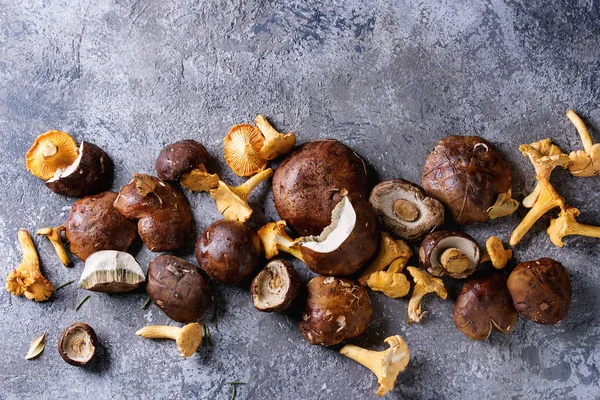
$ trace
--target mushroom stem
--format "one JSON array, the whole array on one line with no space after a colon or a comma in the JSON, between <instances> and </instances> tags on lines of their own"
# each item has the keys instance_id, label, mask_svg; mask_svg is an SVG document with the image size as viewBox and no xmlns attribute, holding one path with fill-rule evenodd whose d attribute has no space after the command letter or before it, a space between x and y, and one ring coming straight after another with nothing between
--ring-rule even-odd
<instances>
[{"instance_id":1,"label":"mushroom stem","mask_svg":"<svg viewBox=\"0 0 600 400\"><path fill-rule=\"evenodd\" d=\"M20 229L18 232L18 239L22 248L23 254L21 263L19 268L23 268L23 270L26 270L31 273L40 273L39 264L39 257L30 235L27 230Z\"/></svg>"},{"instance_id":2,"label":"mushroom stem","mask_svg":"<svg viewBox=\"0 0 600 400\"><path fill-rule=\"evenodd\" d=\"M273 174L273 169L269 168L253 176L241 185L236 187L230 187L230 190L244 201L247 201L252 191L262 182L270 178Z\"/></svg>"},{"instance_id":3,"label":"mushroom stem","mask_svg":"<svg viewBox=\"0 0 600 400\"><path fill-rule=\"evenodd\" d=\"M54 248L56 253L60 260L65 266L69 266L70 260L68 255L65 250L63 245L61 236L61 232L65 229L64 226L59 226L54 228L51 227L39 229L36 233L36 235L42 235L47 237L51 242Z\"/></svg>"},{"instance_id":4,"label":"mushroom stem","mask_svg":"<svg viewBox=\"0 0 600 400\"><path fill-rule=\"evenodd\" d=\"M566 114L566 115L574 126L579 134L582 141L585 152L588 154L590 153L594 144L591 136L585 124L578 114L577 115L573 109L569 109Z\"/></svg>"},{"instance_id":5,"label":"mushroom stem","mask_svg":"<svg viewBox=\"0 0 600 400\"><path fill-rule=\"evenodd\" d=\"M258 115L254 122L264 137L265 139L258 151L261 157L267 160L272 160L281 155L288 153L294 145L296 141L295 135L291 132L286 134L282 134L275 129L263 115Z\"/></svg>"},{"instance_id":6,"label":"mushroom stem","mask_svg":"<svg viewBox=\"0 0 600 400\"><path fill-rule=\"evenodd\" d=\"M576 208L567 206L561 210L558 218L551 220L550 225L547 231L553 244L554 244L558 247L563 247L564 244L562 238L569 235L577 235L600 238L600 227L582 224L576 221L575 219L581 212Z\"/></svg>"},{"instance_id":7,"label":"mushroom stem","mask_svg":"<svg viewBox=\"0 0 600 400\"><path fill-rule=\"evenodd\" d=\"M174 326L146 326L136 332L136 335L141 336L145 338L158 339L166 339L177 340L181 332L182 328Z\"/></svg>"},{"instance_id":8,"label":"mushroom stem","mask_svg":"<svg viewBox=\"0 0 600 400\"><path fill-rule=\"evenodd\" d=\"M46 143L42 151L42 154L44 158L48 158L54 156L58 151L58 146L51 142L47 142L49 143Z\"/></svg>"},{"instance_id":9,"label":"mushroom stem","mask_svg":"<svg viewBox=\"0 0 600 400\"><path fill-rule=\"evenodd\" d=\"M469 266L469 258L460 249L456 248L448 248L441 254L440 258L440 262L448 272L455 273L461 273L465 271Z\"/></svg>"},{"instance_id":10,"label":"mushroom stem","mask_svg":"<svg viewBox=\"0 0 600 400\"><path fill-rule=\"evenodd\" d=\"M146 338L159 339L168 339L175 340L178 346L181 356L185 358L193 355L198 348L202 340L202 326L198 323L191 323L183 327L165 326L147 326L137 331L136 335Z\"/></svg>"},{"instance_id":11,"label":"mushroom stem","mask_svg":"<svg viewBox=\"0 0 600 400\"><path fill-rule=\"evenodd\" d=\"M416 221L419 217L419 210L413 203L408 200L404 199L399 199L394 202L393 206L393 210L396 215L401 219L407 222L412 222Z\"/></svg>"}]
</instances>

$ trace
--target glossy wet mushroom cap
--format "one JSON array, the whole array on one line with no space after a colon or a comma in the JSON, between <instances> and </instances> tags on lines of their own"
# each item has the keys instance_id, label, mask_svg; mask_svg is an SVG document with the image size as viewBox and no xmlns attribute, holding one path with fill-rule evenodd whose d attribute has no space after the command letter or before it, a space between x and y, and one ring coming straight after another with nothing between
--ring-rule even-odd
<instances>
[{"instance_id":1,"label":"glossy wet mushroom cap","mask_svg":"<svg viewBox=\"0 0 600 400\"><path fill-rule=\"evenodd\" d=\"M155 164L156 171L159 178L166 181L177 181L185 174L201 166L205 166L212 158L204 146L200 143L194 140L189 139L170 144L161 150Z\"/></svg>"}]
</instances>

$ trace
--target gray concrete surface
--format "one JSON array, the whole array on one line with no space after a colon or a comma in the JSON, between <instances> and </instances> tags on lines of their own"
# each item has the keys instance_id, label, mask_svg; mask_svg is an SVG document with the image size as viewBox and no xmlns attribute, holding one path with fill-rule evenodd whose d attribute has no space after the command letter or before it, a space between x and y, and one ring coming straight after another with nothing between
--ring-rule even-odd
<instances>
[{"instance_id":1,"label":"gray concrete surface","mask_svg":"<svg viewBox=\"0 0 600 400\"><path fill-rule=\"evenodd\" d=\"M35 136L49 129L67 130L79 141L86 139L104 148L116 163L115 190L129 181L132 172L154 173L154 159L164 145L185 138L200 140L219 161L219 171L228 182L239 183L222 162L222 140L231 125L265 114L281 129L295 131L300 142L329 137L340 139L365 157L379 172L381 178L401 177L418 182L425 157L440 138L451 133L478 134L494 142L512 163L516 196L521 198L533 187L534 171L517 146L550 136L565 150L581 148L577 134L563 114L572 106L586 119L596 140L600 142L600 4L593 1L376 1L218 1L176 0L154 1L5 1L0 2L0 149L3 155L0 167L0 251L3 255L2 277L19 263L21 255L16 237L17 228L35 229L64 222L73 199L53 194L24 168L24 155ZM310 346L299 334L295 321L288 316L260 314L253 308L246 288L217 286L218 328L209 321L215 346L202 348L193 358L181 360L173 343L142 340L133 334L140 326L170 322L157 308L139 309L147 296L142 292L125 295L93 294L78 312L73 306L87 293L73 285L59 290L51 301L39 305L0 289L0 399L88 398L93 399L227 399L232 393L227 381L247 382L238 391L238 399L373 399L377 382L370 372L330 348ZM407 299L393 300L374 293L374 318L366 334L354 342L376 349L388 335L403 334L412 350L411 362L390 398L431 399L600 399L600 299L599 239L569 238L563 250L552 246L545 233L547 217L515 249L516 261L549 256L563 262L572 277L573 303L566 319L552 328L520 319L511 335L493 333L488 341L472 342L453 327L452 310L459 284L448 280L449 300L428 298L423 306L429 311L422 324L407 325ZM103 347L96 363L86 369L69 366L60 359L55 345L59 332L74 321L85 321L95 328ZM599 225L600 178L578 179L558 170L553 181L569 203L582 209L581 221ZM45 273L55 285L80 276L81 261L69 270L60 265L47 241L35 238ZM251 201L257 210L249 225L255 228L276 217L269 185L263 185ZM517 215L466 229L482 243L493 232L506 240L519 219ZM199 232L220 216L207 195L190 195ZM23 360L32 338L47 330L48 346L38 361ZM145 269L155 256L142 246L136 256ZM310 275L298 262L297 268L307 280Z\"/></svg>"}]
</instances>

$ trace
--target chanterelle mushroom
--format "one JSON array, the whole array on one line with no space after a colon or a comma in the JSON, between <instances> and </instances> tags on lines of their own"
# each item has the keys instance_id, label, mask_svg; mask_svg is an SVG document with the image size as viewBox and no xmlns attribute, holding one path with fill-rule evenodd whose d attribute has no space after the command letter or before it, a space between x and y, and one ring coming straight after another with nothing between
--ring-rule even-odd
<instances>
[{"instance_id":1,"label":"chanterelle mushroom","mask_svg":"<svg viewBox=\"0 0 600 400\"><path fill-rule=\"evenodd\" d=\"M38 229L35 235L42 235L48 237L54 248L56 253L60 260L65 266L69 266L70 260L68 255L65 250L62 242L61 233L65 229L64 225L52 228L52 227Z\"/></svg>"},{"instance_id":2,"label":"chanterelle mushroom","mask_svg":"<svg viewBox=\"0 0 600 400\"><path fill-rule=\"evenodd\" d=\"M234 187L229 186L222 181L218 181L218 188L210 190L210 195L215 201L219 211L226 219L244 222L249 219L253 212L252 208L248 205L247 201L251 193L259 184L273 175L273 170L270 168L255 175L240 186Z\"/></svg>"},{"instance_id":3,"label":"chanterelle mushroom","mask_svg":"<svg viewBox=\"0 0 600 400\"><path fill-rule=\"evenodd\" d=\"M259 149L259 153L261 157L267 160L272 160L280 156L289 153L296 142L296 138L294 133L290 132L286 134L283 134L274 129L267 119L262 115L259 114L254 121L256 125L264 137L264 141Z\"/></svg>"},{"instance_id":4,"label":"chanterelle mushroom","mask_svg":"<svg viewBox=\"0 0 600 400\"><path fill-rule=\"evenodd\" d=\"M265 258L270 259L279 254L279 251L283 251L292 255L299 260L304 261L300 250L298 246L299 239L294 240L289 236L285 230L286 226L286 222L282 220L280 221L268 223L262 227L257 232L262 244L263 250L264 248Z\"/></svg>"},{"instance_id":5,"label":"chanterelle mushroom","mask_svg":"<svg viewBox=\"0 0 600 400\"><path fill-rule=\"evenodd\" d=\"M29 299L39 302L48 300L54 291L53 285L41 274L38 255L30 235L26 230L18 230L18 238L23 251L23 257L20 266L15 270L8 274L6 282L6 289L11 293L17 296L25 295Z\"/></svg>"},{"instance_id":6,"label":"chanterelle mushroom","mask_svg":"<svg viewBox=\"0 0 600 400\"><path fill-rule=\"evenodd\" d=\"M394 270L388 270L386 271L379 271L371 274L367 281L368 286L375 291L379 291L391 298L398 298L406 296L410 290L410 283L404 274L397 272Z\"/></svg>"},{"instance_id":7,"label":"chanterelle mushroom","mask_svg":"<svg viewBox=\"0 0 600 400\"><path fill-rule=\"evenodd\" d=\"M385 341L390 347L389 349L379 352L369 350L350 344L345 345L340 351L340 353L356 361L372 371L376 376L378 380L378 388L375 395L383 396L392 391L399 373L405 370L409 362L410 356L409 348L403 338L399 334L385 339Z\"/></svg>"},{"instance_id":8,"label":"chanterelle mushroom","mask_svg":"<svg viewBox=\"0 0 600 400\"><path fill-rule=\"evenodd\" d=\"M551 219L550 226L547 231L553 244L559 247L563 247L564 244L562 238L569 235L579 235L600 238L600 227L582 224L576 221L575 217L579 216L580 212L578 208L566 206L561 211L557 219Z\"/></svg>"},{"instance_id":9,"label":"chanterelle mushroom","mask_svg":"<svg viewBox=\"0 0 600 400\"><path fill-rule=\"evenodd\" d=\"M373 273L384 270L386 268L393 262L398 261L396 272L400 272L413 254L407 243L402 240L395 240L388 234L382 231L381 238L381 243L378 254L375 258L366 268L358 279L359 283L363 285L367 284L368 279Z\"/></svg>"},{"instance_id":10,"label":"chanterelle mushroom","mask_svg":"<svg viewBox=\"0 0 600 400\"><path fill-rule=\"evenodd\" d=\"M78 157L78 147L75 141L68 133L55 130L51 130L37 137L31 147L26 154L26 168L35 176L45 180L52 178L57 170L66 168L72 164Z\"/></svg>"},{"instance_id":11,"label":"chanterelle mushroom","mask_svg":"<svg viewBox=\"0 0 600 400\"><path fill-rule=\"evenodd\" d=\"M447 292L441 279L433 277L425 271L415 267L407 267L408 272L411 274L414 280L415 284L408 306L408 323L416 322L420 322L425 314L421 308L421 301L424 296L429 293L436 293L441 299L446 299L447 295Z\"/></svg>"},{"instance_id":12,"label":"chanterelle mushroom","mask_svg":"<svg viewBox=\"0 0 600 400\"><path fill-rule=\"evenodd\" d=\"M536 157L548 156L555 160L561 159L561 163L565 161L564 152L557 146L551 142L551 139L547 138L530 144L531 147L539 153ZM522 203L525 208L532 208L540 193L540 186L538 182L533 191L523 199ZM536 174L540 173L548 179L553 168L559 165L559 163L553 163L553 167L544 169L538 172L536 167ZM534 163L534 167L538 164Z\"/></svg>"},{"instance_id":13,"label":"chanterelle mushroom","mask_svg":"<svg viewBox=\"0 0 600 400\"><path fill-rule=\"evenodd\" d=\"M585 177L594 176L600 174L600 144L594 144L590 134L583 120L571 109L566 112L566 114L577 130L580 135L585 150L574 151L569 154L569 158L571 161L571 165L569 165L569 170L574 176Z\"/></svg>"},{"instance_id":14,"label":"chanterelle mushroom","mask_svg":"<svg viewBox=\"0 0 600 400\"><path fill-rule=\"evenodd\" d=\"M259 150L262 146L265 140L260 130L256 127L250 124L237 124L231 128L228 134L224 139L224 157L226 162L233 172L239 176L252 176L265 169L267 165L267 160L261 156Z\"/></svg>"},{"instance_id":15,"label":"chanterelle mushroom","mask_svg":"<svg viewBox=\"0 0 600 400\"><path fill-rule=\"evenodd\" d=\"M486 242L486 251L485 255L486 261L490 261L495 269L503 269L511 258L513 253L511 249L505 249L503 244L501 240L496 236L491 236ZM482 257L482 263L484 258Z\"/></svg>"},{"instance_id":16,"label":"chanterelle mushroom","mask_svg":"<svg viewBox=\"0 0 600 400\"><path fill-rule=\"evenodd\" d=\"M186 358L192 356L198 348L202 340L203 334L202 325L196 322L183 326L185 327L165 326L147 326L137 331L136 335L146 338L159 339L168 339L175 340L182 357Z\"/></svg>"}]
</instances>

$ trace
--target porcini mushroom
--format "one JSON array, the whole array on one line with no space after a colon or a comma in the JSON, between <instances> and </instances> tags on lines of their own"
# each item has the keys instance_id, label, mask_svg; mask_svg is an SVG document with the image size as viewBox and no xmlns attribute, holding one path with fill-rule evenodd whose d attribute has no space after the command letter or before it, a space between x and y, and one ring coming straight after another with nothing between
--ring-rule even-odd
<instances>
[{"instance_id":1,"label":"porcini mushroom","mask_svg":"<svg viewBox=\"0 0 600 400\"><path fill-rule=\"evenodd\" d=\"M133 256L127 252L110 250L102 250L91 254L86 260L84 268L78 284L81 288L92 291L108 293L117 293L130 291L139 287L145 280L144 272Z\"/></svg>"},{"instance_id":2,"label":"porcini mushroom","mask_svg":"<svg viewBox=\"0 0 600 400\"><path fill-rule=\"evenodd\" d=\"M227 220L235 220L243 223L249 219L253 212L252 208L247 203L249 197L251 193L259 184L273 175L273 170L269 168L253 176L241 185L236 187L231 187L222 181L218 181L218 188L210 190L210 195L215 201L219 211Z\"/></svg>"},{"instance_id":3,"label":"porcini mushroom","mask_svg":"<svg viewBox=\"0 0 600 400\"><path fill-rule=\"evenodd\" d=\"M588 177L600 174L600 144L594 144L591 136L583 120L576 114L574 110L569 109L566 114L569 119L576 128L581 138L583 144L584 150L573 151L568 155L571 162L569 169L572 175L582 177Z\"/></svg>"},{"instance_id":4,"label":"porcini mushroom","mask_svg":"<svg viewBox=\"0 0 600 400\"><path fill-rule=\"evenodd\" d=\"M388 234L382 231L381 236L381 242L377 256L373 260L365 269L360 276L358 280L361 285L365 285L371 274L386 269L392 262L399 261L397 272L401 271L413 254L407 243L400 239L395 240Z\"/></svg>"},{"instance_id":5,"label":"porcini mushroom","mask_svg":"<svg viewBox=\"0 0 600 400\"><path fill-rule=\"evenodd\" d=\"M7 291L17 296L25 295L29 299L39 302L48 300L54 291L54 286L42 274L40 268L38 255L30 235L27 230L18 230L18 237L23 253L22 261L18 268L8 274L6 282L6 287Z\"/></svg>"},{"instance_id":6,"label":"porcini mushroom","mask_svg":"<svg viewBox=\"0 0 600 400\"><path fill-rule=\"evenodd\" d=\"M37 137L31 147L26 154L26 167L33 175L42 179L47 180L53 177L57 170L66 168L72 164L78 157L78 148L74 139L68 133L56 130L51 130Z\"/></svg>"},{"instance_id":7,"label":"porcini mushroom","mask_svg":"<svg viewBox=\"0 0 600 400\"><path fill-rule=\"evenodd\" d=\"M420 247L419 254L419 262L422 268L426 269L429 273L435 276L443 276L447 275L456 279L462 279L472 274L476 269L480 261L480 248L476 241L470 236L465 233L456 231L436 231L425 237Z\"/></svg>"},{"instance_id":8,"label":"porcini mushroom","mask_svg":"<svg viewBox=\"0 0 600 400\"><path fill-rule=\"evenodd\" d=\"M53 246L57 255L62 263L66 266L70 266L70 259L63 246L61 232L66 229L63 225L56 227L41 228L37 230L36 235L40 235L45 236L49 239Z\"/></svg>"},{"instance_id":9,"label":"porcini mushroom","mask_svg":"<svg viewBox=\"0 0 600 400\"><path fill-rule=\"evenodd\" d=\"M486 254L495 269L503 269L511 258L513 253L511 249L505 249L500 239L496 236L491 236L486 242Z\"/></svg>"},{"instance_id":10,"label":"porcini mushroom","mask_svg":"<svg viewBox=\"0 0 600 400\"><path fill-rule=\"evenodd\" d=\"M439 297L443 299L447 298L447 292L441 279L433 277L425 271L418 268L410 266L406 268L413 278L415 285L408 306L408 323L416 322L420 322L424 316L425 312L422 311L421 305L421 301L424 296L429 293L435 293Z\"/></svg>"},{"instance_id":11,"label":"porcini mushroom","mask_svg":"<svg viewBox=\"0 0 600 400\"><path fill-rule=\"evenodd\" d=\"M168 339L175 340L179 350L181 357L186 358L192 356L198 348L202 340L203 334L202 326L198 322L188 324L183 327L167 326L146 326L136 332L136 335L146 338L155 339Z\"/></svg>"},{"instance_id":12,"label":"porcini mushroom","mask_svg":"<svg viewBox=\"0 0 600 400\"><path fill-rule=\"evenodd\" d=\"M262 115L259 114L254 121L256 125L264 137L264 140L259 149L260 156L266 160L272 160L280 156L289 153L296 142L296 138L294 133L290 132L286 134L281 133L274 129L267 119Z\"/></svg>"},{"instance_id":13,"label":"porcini mushroom","mask_svg":"<svg viewBox=\"0 0 600 400\"><path fill-rule=\"evenodd\" d=\"M548 234L552 243L558 247L563 247L564 245L562 238L569 235L579 235L600 238L600 227L582 224L576 221L576 217L580 215L580 210L574 207L567 206L562 209L557 218L551 220L550 225L547 231Z\"/></svg>"},{"instance_id":14,"label":"porcini mushroom","mask_svg":"<svg viewBox=\"0 0 600 400\"><path fill-rule=\"evenodd\" d=\"M63 360L69 364L75 366L83 366L87 364L93 359L98 343L97 335L90 325L83 323L75 323L66 328L59 337L58 342L58 351Z\"/></svg>"},{"instance_id":15,"label":"porcini mushroom","mask_svg":"<svg viewBox=\"0 0 600 400\"><path fill-rule=\"evenodd\" d=\"M267 160L260 155L260 149L265 140L260 130L256 127L250 124L237 124L231 128L228 134L224 139L224 157L227 164L236 175L241 176L252 176L265 169L267 165Z\"/></svg>"},{"instance_id":16,"label":"porcini mushroom","mask_svg":"<svg viewBox=\"0 0 600 400\"><path fill-rule=\"evenodd\" d=\"M392 391L399 373L405 370L409 362L410 356L410 352L408 346L404 340L400 335L387 337L384 341L391 347L389 349L378 352L369 350L350 344L345 345L340 351L341 354L346 356L359 363L372 371L376 376L378 380L378 388L375 395L383 396Z\"/></svg>"},{"instance_id":17,"label":"porcini mushroom","mask_svg":"<svg viewBox=\"0 0 600 400\"><path fill-rule=\"evenodd\" d=\"M444 220L444 207L437 199L427 196L421 187L408 181L400 179L395 179L379 183L372 189L369 200L375 211L381 224L390 232L397 237L409 241L419 240L442 224Z\"/></svg>"},{"instance_id":18,"label":"porcini mushroom","mask_svg":"<svg viewBox=\"0 0 600 400\"><path fill-rule=\"evenodd\" d=\"M269 262L262 271L259 272L253 280L250 291L254 306L257 310L265 312L282 312L289 308L299 294L302 283L300 278L293 266L285 260L276 259Z\"/></svg>"}]
</instances>

